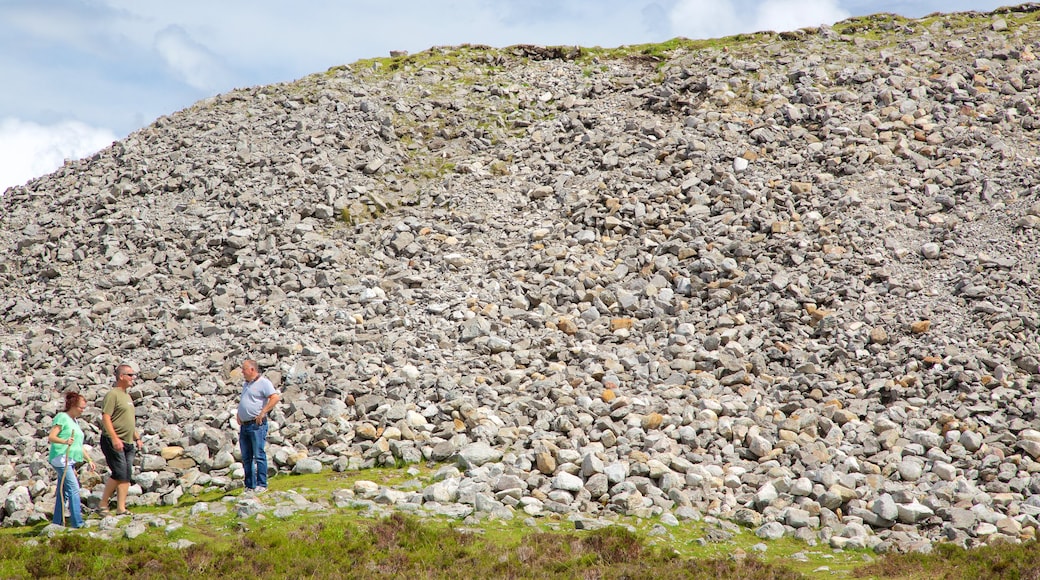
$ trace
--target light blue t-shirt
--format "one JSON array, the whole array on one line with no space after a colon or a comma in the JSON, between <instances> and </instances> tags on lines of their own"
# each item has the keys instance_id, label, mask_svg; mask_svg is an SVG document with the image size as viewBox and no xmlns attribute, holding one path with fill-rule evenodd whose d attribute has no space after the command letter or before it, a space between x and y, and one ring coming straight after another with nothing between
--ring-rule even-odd
<instances>
[{"instance_id":1,"label":"light blue t-shirt","mask_svg":"<svg viewBox=\"0 0 1040 580\"><path fill-rule=\"evenodd\" d=\"M244 422L253 421L259 415L270 396L278 393L269 379L263 376L259 376L254 382L243 382L243 388L237 413L239 418Z\"/></svg>"}]
</instances>

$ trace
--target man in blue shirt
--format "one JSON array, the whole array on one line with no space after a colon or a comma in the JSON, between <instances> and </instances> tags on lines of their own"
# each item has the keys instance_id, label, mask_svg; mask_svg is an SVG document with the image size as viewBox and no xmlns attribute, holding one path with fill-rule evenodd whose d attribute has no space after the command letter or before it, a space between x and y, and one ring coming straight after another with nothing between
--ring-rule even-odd
<instances>
[{"instance_id":1,"label":"man in blue shirt","mask_svg":"<svg viewBox=\"0 0 1040 580\"><path fill-rule=\"evenodd\" d=\"M267 459L265 446L268 427L267 416L280 399L280 395L269 379L261 375L256 360L248 359L243 362L241 368L244 381L236 418L240 427L239 441L244 471L244 484L247 493L264 493L267 488Z\"/></svg>"}]
</instances>

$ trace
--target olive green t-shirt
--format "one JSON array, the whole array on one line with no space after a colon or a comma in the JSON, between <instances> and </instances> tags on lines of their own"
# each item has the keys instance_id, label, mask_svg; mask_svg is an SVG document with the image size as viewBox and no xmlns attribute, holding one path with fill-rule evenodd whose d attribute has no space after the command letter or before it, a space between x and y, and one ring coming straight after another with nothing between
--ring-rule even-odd
<instances>
[{"instance_id":1,"label":"olive green t-shirt","mask_svg":"<svg viewBox=\"0 0 1040 580\"><path fill-rule=\"evenodd\" d=\"M126 443L133 443L135 431L135 412L131 397L122 388L112 388L105 396L102 403L102 413L110 416L117 437ZM107 432L102 425L102 433L107 436Z\"/></svg>"}]
</instances>

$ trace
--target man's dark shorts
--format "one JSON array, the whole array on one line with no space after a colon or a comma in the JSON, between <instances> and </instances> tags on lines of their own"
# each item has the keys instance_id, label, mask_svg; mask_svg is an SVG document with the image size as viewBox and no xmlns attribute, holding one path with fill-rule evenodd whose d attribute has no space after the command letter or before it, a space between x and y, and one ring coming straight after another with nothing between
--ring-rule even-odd
<instances>
[{"instance_id":1,"label":"man's dark shorts","mask_svg":"<svg viewBox=\"0 0 1040 580\"><path fill-rule=\"evenodd\" d=\"M101 436L101 449L111 472L112 479L123 482L132 482L132 467L135 456L135 446L131 443L124 442L123 447L123 451L116 450L111 440L105 436Z\"/></svg>"}]
</instances>

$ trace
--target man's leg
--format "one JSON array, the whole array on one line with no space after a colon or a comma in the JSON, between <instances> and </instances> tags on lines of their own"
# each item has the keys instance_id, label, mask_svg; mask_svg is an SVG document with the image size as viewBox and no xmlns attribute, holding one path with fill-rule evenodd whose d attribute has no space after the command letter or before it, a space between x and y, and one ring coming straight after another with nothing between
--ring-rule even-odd
<instances>
[{"instance_id":1,"label":"man's leg","mask_svg":"<svg viewBox=\"0 0 1040 580\"><path fill-rule=\"evenodd\" d=\"M126 501L130 484L132 480L132 467L136 452L135 447L131 444L125 444L122 454L123 459L121 467L122 471L119 482L117 486L117 513L126 511Z\"/></svg>"},{"instance_id":2,"label":"man's leg","mask_svg":"<svg viewBox=\"0 0 1040 580\"><path fill-rule=\"evenodd\" d=\"M110 476L106 481L99 505L99 510L107 510L110 499L112 495L116 490L118 482Z\"/></svg>"},{"instance_id":3,"label":"man's leg","mask_svg":"<svg viewBox=\"0 0 1040 580\"><path fill-rule=\"evenodd\" d=\"M254 449L256 477L256 484L258 488L267 488L268 466L266 452L266 438L268 427L266 421L263 425L254 430L256 435L254 443Z\"/></svg>"},{"instance_id":4,"label":"man's leg","mask_svg":"<svg viewBox=\"0 0 1040 580\"><path fill-rule=\"evenodd\" d=\"M102 436L100 440L102 451L109 469L111 473L115 474L119 462L122 457L122 453L118 452L114 447L108 437ZM112 495L116 490L117 482L111 475L106 481L99 505L99 509L103 511L107 510L110 499Z\"/></svg>"},{"instance_id":5,"label":"man's leg","mask_svg":"<svg viewBox=\"0 0 1040 580\"><path fill-rule=\"evenodd\" d=\"M130 484L130 481L119 481L117 487L117 513L124 512L126 511L126 501Z\"/></svg>"},{"instance_id":6,"label":"man's leg","mask_svg":"<svg viewBox=\"0 0 1040 580\"><path fill-rule=\"evenodd\" d=\"M256 480L254 470L254 462L252 433L253 429L246 422L240 429L240 448L244 474L244 487L247 489L252 489L256 487Z\"/></svg>"}]
</instances>

